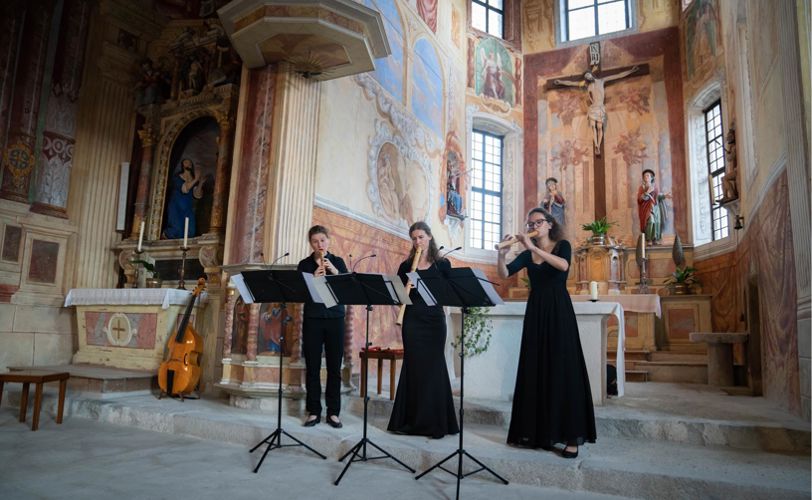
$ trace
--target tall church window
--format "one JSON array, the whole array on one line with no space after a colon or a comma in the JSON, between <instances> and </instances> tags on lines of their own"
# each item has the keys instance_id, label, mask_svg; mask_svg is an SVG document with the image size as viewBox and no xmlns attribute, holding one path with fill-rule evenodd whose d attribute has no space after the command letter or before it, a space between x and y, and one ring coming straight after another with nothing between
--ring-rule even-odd
<instances>
[{"instance_id":1,"label":"tall church window","mask_svg":"<svg viewBox=\"0 0 812 500\"><path fill-rule=\"evenodd\" d=\"M632 25L631 21L632 16L630 0L560 0L561 22L561 40L565 42L582 39L596 37L629 29Z\"/></svg>"},{"instance_id":2,"label":"tall church window","mask_svg":"<svg viewBox=\"0 0 812 500\"><path fill-rule=\"evenodd\" d=\"M469 247L483 249L491 249L500 241L502 232L502 183L503 161L503 137L474 129L472 135L471 189Z\"/></svg>"},{"instance_id":3,"label":"tall church window","mask_svg":"<svg viewBox=\"0 0 812 500\"><path fill-rule=\"evenodd\" d=\"M504 25L505 9L504 0L471 0L471 19L472 27L479 30L500 38L504 38Z\"/></svg>"},{"instance_id":4,"label":"tall church window","mask_svg":"<svg viewBox=\"0 0 812 500\"><path fill-rule=\"evenodd\" d=\"M712 235L713 241L728 237L729 233L728 217L727 210L716 202L724 197L723 182L725 171L724 136L722 122L721 100L718 100L703 110L705 130L705 140L707 156L707 166L710 185L710 197L708 201L711 205Z\"/></svg>"}]
</instances>

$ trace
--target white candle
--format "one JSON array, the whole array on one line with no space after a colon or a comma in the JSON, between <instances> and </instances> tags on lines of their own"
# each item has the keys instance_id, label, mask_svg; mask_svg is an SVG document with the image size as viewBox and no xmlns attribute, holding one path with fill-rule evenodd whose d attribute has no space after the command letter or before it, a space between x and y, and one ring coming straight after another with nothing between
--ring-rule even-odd
<instances>
[{"instance_id":1,"label":"white candle","mask_svg":"<svg viewBox=\"0 0 812 500\"><path fill-rule=\"evenodd\" d=\"M646 257L646 240L645 235L641 233L641 258L645 259Z\"/></svg>"},{"instance_id":2,"label":"white candle","mask_svg":"<svg viewBox=\"0 0 812 500\"><path fill-rule=\"evenodd\" d=\"M183 248L187 248L188 238L188 234L189 218L185 216L184 229Z\"/></svg>"},{"instance_id":3,"label":"white candle","mask_svg":"<svg viewBox=\"0 0 812 500\"><path fill-rule=\"evenodd\" d=\"M145 226L145 222L141 220L140 226L139 237L137 247L137 251L142 251L142 245Z\"/></svg>"},{"instance_id":4,"label":"white candle","mask_svg":"<svg viewBox=\"0 0 812 500\"><path fill-rule=\"evenodd\" d=\"M590 300L597 301L598 299L598 283L595 281L591 281L590 284Z\"/></svg>"}]
</instances>

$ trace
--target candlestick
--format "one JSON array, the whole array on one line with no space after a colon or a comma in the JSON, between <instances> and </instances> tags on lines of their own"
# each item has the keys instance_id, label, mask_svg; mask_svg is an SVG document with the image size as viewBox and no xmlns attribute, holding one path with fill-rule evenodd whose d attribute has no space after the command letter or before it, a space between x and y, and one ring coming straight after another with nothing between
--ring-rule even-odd
<instances>
[{"instance_id":1,"label":"candlestick","mask_svg":"<svg viewBox=\"0 0 812 500\"><path fill-rule=\"evenodd\" d=\"M646 241L645 234L641 233L641 258L645 259L646 257Z\"/></svg>"},{"instance_id":2,"label":"candlestick","mask_svg":"<svg viewBox=\"0 0 812 500\"><path fill-rule=\"evenodd\" d=\"M132 288L138 288L139 267L141 267L144 265L140 262L139 262L133 266L134 270L134 280ZM137 258L134 260L141 260L141 255L143 252L141 249L140 240L138 248L135 252ZM143 231L143 221L142 223L142 233Z\"/></svg>"},{"instance_id":3,"label":"candlestick","mask_svg":"<svg viewBox=\"0 0 812 500\"><path fill-rule=\"evenodd\" d=\"M145 226L145 222L141 220L140 226L139 237L137 247L137 252L140 254L142 251L142 245Z\"/></svg>"},{"instance_id":4,"label":"candlestick","mask_svg":"<svg viewBox=\"0 0 812 500\"><path fill-rule=\"evenodd\" d=\"M180 270L179 275L178 285L177 289L186 290L185 285L184 279L185 269L185 264L187 253L190 248L186 246L181 247L182 253L182 257Z\"/></svg>"},{"instance_id":5,"label":"candlestick","mask_svg":"<svg viewBox=\"0 0 812 500\"><path fill-rule=\"evenodd\" d=\"M638 293L643 294L648 294L649 292L647 273L647 258L642 258L640 262L640 280L639 284Z\"/></svg>"},{"instance_id":6,"label":"candlestick","mask_svg":"<svg viewBox=\"0 0 812 500\"><path fill-rule=\"evenodd\" d=\"M184 233L183 244L182 248L184 248L188 247L188 236L189 218L185 216L184 227Z\"/></svg>"},{"instance_id":7,"label":"candlestick","mask_svg":"<svg viewBox=\"0 0 812 500\"><path fill-rule=\"evenodd\" d=\"M589 287L590 285L590 300L594 302L598 301L598 283L595 281L591 281Z\"/></svg>"}]
</instances>

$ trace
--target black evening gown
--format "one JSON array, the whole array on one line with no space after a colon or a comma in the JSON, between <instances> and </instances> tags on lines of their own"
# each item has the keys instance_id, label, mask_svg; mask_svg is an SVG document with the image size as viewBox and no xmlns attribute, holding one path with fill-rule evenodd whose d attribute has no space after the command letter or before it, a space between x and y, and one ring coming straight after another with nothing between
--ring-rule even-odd
<instances>
[{"instance_id":1,"label":"black evening gown","mask_svg":"<svg viewBox=\"0 0 812 500\"><path fill-rule=\"evenodd\" d=\"M423 435L438 438L459 432L448 372L444 356L446 340L446 322L442 306L427 307L420 298L418 293L413 288L410 298L414 304L406 307L402 328L404 356L393 409L387 429L393 432L416 435ZM410 269L411 262L405 260L399 267L398 274L405 284L406 274ZM437 261L437 267L441 269L450 269L450 263L446 260Z\"/></svg>"},{"instance_id":2,"label":"black evening gown","mask_svg":"<svg viewBox=\"0 0 812 500\"><path fill-rule=\"evenodd\" d=\"M507 443L528 447L549 447L557 443L579 444L596 442L596 431L592 397L577 324L572 302L566 287L568 271L560 271L545 262L539 265L533 263L531 251L525 250L507 266L511 275L527 267L531 288L526 308L508 438ZM571 247L569 241L560 240L551 253L571 262Z\"/></svg>"}]
</instances>

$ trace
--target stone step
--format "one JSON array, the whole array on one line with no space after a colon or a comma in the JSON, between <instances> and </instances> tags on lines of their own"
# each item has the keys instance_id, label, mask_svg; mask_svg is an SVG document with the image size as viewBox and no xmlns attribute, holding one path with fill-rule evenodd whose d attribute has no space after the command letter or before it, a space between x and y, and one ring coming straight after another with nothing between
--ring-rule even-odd
<instances>
[{"instance_id":1,"label":"stone step","mask_svg":"<svg viewBox=\"0 0 812 500\"><path fill-rule=\"evenodd\" d=\"M686 361L684 362L707 363L707 354L688 353L665 351L650 352L648 361L657 362L679 362Z\"/></svg>"},{"instance_id":2,"label":"stone step","mask_svg":"<svg viewBox=\"0 0 812 500\"><path fill-rule=\"evenodd\" d=\"M474 423L466 411L465 451L512 483L547 486L578 492L595 492L645 498L733 498L749 500L773 498L810 498L809 453L780 453L654 440L645 435L632 437L611 435L601 421L597 443L580 447L578 459L564 460L554 453L505 446L505 427ZM66 405L66 419L83 418L114 424L243 445L249 450L277 427L277 415L231 407L223 400L176 401L155 399L153 395L138 395L104 399L91 398L86 395L70 395ZM371 441L421 473L453 452L458 446L457 435L434 440L423 437L396 435L385 432L386 417L371 416L368 430ZM363 417L352 411L342 413L344 429L333 429L323 424L310 428L301 427L301 414L283 411L282 426L289 433L334 460L346 453L363 435ZM297 461L308 467L331 467L300 447L273 451L266 462L269 466L274 460ZM410 474L390 460L377 460L381 474ZM463 488L474 488L482 481L495 481L485 470L463 481ZM54 401L47 397L43 411L53 414ZM473 471L474 464L466 459L463 465L463 473ZM429 476L447 477L443 471L435 470ZM283 436L283 444L293 444L289 438ZM369 467L361 461L352 467ZM368 454L378 456L371 448Z\"/></svg>"},{"instance_id":3,"label":"stone step","mask_svg":"<svg viewBox=\"0 0 812 500\"><path fill-rule=\"evenodd\" d=\"M627 382L648 382L648 371L644 370L631 369L625 369L626 379Z\"/></svg>"},{"instance_id":4,"label":"stone step","mask_svg":"<svg viewBox=\"0 0 812 500\"><path fill-rule=\"evenodd\" d=\"M650 381L661 382L670 382L707 384L707 363L695 361L636 361L634 364L634 369L639 370L644 370L648 372Z\"/></svg>"}]
</instances>

